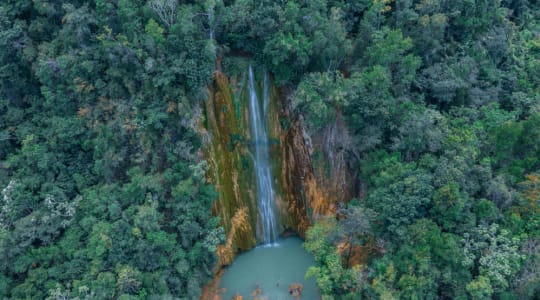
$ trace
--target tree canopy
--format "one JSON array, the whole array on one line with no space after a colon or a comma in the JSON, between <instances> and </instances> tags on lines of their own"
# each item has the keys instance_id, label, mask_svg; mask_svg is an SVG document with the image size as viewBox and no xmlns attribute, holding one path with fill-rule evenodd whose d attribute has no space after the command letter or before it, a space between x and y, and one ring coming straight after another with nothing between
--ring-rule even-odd
<instances>
[{"instance_id":1,"label":"tree canopy","mask_svg":"<svg viewBox=\"0 0 540 300\"><path fill-rule=\"evenodd\" d=\"M226 238L211 210L217 192L204 176L208 164L202 159L199 119L217 58L245 56L266 67L277 85L290 93L292 116L300 116L308 135L316 136L342 118L353 141L345 145L357 172L358 199L349 199L334 216L318 218L307 233L305 248L315 256L316 265L307 274L315 277L325 299L537 299L540 291L540 2L529 0L300 0L280 1L258 0L93 0L89 1L5 0L0 5L0 299L198 299L216 264L216 246ZM362 260L352 258L360 251Z\"/></svg>"}]
</instances>

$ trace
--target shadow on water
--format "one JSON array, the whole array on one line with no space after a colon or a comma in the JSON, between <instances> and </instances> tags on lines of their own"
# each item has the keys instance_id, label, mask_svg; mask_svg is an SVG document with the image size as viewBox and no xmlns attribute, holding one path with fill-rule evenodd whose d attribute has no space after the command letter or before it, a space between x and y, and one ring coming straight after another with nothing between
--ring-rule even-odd
<instances>
[{"instance_id":1,"label":"shadow on water","mask_svg":"<svg viewBox=\"0 0 540 300\"><path fill-rule=\"evenodd\" d=\"M276 300L287 299L296 299L317 300L321 298L314 279L305 280L305 275L308 268L314 265L313 257L302 248L302 241L297 236L278 240L272 244L262 245L254 249L239 255L231 266L227 268L221 279L220 288L224 288L222 300L229 300L239 293L245 299L253 299L255 295L260 299ZM290 294L291 284L301 284L302 290L300 297L296 298Z\"/></svg>"}]
</instances>

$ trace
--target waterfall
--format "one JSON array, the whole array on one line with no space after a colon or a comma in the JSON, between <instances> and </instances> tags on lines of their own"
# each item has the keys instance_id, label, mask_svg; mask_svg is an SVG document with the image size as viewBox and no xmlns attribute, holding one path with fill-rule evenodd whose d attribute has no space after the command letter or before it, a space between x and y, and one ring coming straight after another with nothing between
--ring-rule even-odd
<instances>
[{"instance_id":1,"label":"waterfall","mask_svg":"<svg viewBox=\"0 0 540 300\"><path fill-rule=\"evenodd\" d=\"M259 100L256 92L253 71L250 65L249 70L250 108L250 122L255 151L255 159L254 163L255 167L259 212L262 228L262 239L265 244L269 244L276 240L278 235L277 224L274 209L274 191L272 185L271 168L269 154L269 145L266 121L266 114L268 103L268 97L267 76L265 72L263 91L263 108L261 109Z\"/></svg>"},{"instance_id":2,"label":"waterfall","mask_svg":"<svg viewBox=\"0 0 540 300\"><path fill-rule=\"evenodd\" d=\"M206 12L209 29L209 35L210 49L214 55L215 57L217 48L216 45L214 29L216 24L215 23L214 13L215 7L215 2L208 2L206 3L210 5L207 8L207 14Z\"/></svg>"}]
</instances>

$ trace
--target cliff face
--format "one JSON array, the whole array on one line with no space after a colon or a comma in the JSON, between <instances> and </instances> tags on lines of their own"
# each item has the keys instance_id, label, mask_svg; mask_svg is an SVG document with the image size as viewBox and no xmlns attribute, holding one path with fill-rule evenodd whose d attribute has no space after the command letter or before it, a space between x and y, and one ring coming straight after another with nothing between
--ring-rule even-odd
<instances>
[{"instance_id":1,"label":"cliff face","mask_svg":"<svg viewBox=\"0 0 540 300\"><path fill-rule=\"evenodd\" d=\"M253 174L253 163L247 143L249 136L249 125L246 110L247 104L241 84L237 82L237 78L229 78L217 70L214 75L214 79L207 92L207 99L205 103L205 115L203 137L205 157L209 164L209 179L216 186L219 196L212 209L213 214L220 217L221 224L225 227L228 239L226 252L231 252L230 257L238 249L248 249L254 246L256 242L257 207Z\"/></svg>"},{"instance_id":2,"label":"cliff face","mask_svg":"<svg viewBox=\"0 0 540 300\"><path fill-rule=\"evenodd\" d=\"M342 144L347 142L346 128L338 116L334 125L311 137L303 129L301 117L293 115L291 110L292 92L284 89L279 89L268 79L269 102L267 112L267 121L277 215L280 232L291 230L303 236L312 219L320 215L333 214L340 204L353 196L350 167L346 163L346 153ZM249 249L256 245L260 230L257 204L252 141L249 128L249 87L247 75L247 62L243 61L244 66L240 67L241 63L236 63L236 71L227 76L220 68L215 72L213 83L208 87L204 119L201 123L201 135L205 145L204 152L210 168L208 174L209 180L216 185L219 196L213 207L213 214L218 216L227 233L227 243L218 250L221 265L229 264L237 251ZM261 96L264 87L262 70L256 70L256 91Z\"/></svg>"}]
</instances>

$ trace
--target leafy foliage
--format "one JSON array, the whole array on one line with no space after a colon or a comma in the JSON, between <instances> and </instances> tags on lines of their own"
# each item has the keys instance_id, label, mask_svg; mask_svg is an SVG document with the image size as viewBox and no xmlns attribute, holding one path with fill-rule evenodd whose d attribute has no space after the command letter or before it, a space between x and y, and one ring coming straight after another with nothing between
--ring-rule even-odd
<instances>
[{"instance_id":1,"label":"leafy foliage","mask_svg":"<svg viewBox=\"0 0 540 300\"><path fill-rule=\"evenodd\" d=\"M0 185L2 190L0 231L1 277L0 298L27 299L134 299L173 297L193 299L199 296L201 287L212 276L216 245L221 242L222 234L208 209L216 195L213 188L204 180L205 163L196 156L200 144L193 126L200 99L200 89L209 79L213 66L212 53L206 50L207 38L202 28L195 26L188 28L178 26L176 20L160 24L160 14L143 1L74 1L64 5L45 1L10 1L0 5L2 69L0 78L0 144ZM190 7L194 13L205 7Z\"/></svg>"},{"instance_id":2,"label":"leafy foliage","mask_svg":"<svg viewBox=\"0 0 540 300\"><path fill-rule=\"evenodd\" d=\"M343 209L349 213L337 213L338 222L320 221L307 235L306 248L316 256L320 284L325 297L343 298L422 299L534 299L539 287L538 275L531 268L538 268L538 195L536 186L538 167L537 153L538 85L534 65L539 62L534 44L539 34L537 4L519 1L375 1L354 7L334 0L328 5L345 9L345 15L355 15L344 26L354 44L338 74L318 71L303 75L295 96L296 112L302 115L314 136L335 123L336 117L343 115L352 136L354 157L360 164L361 198ZM332 282L331 264L323 258L332 256L352 237L359 243L370 242L376 249L362 248L368 258L349 266L348 252L342 252L342 266L351 271L356 270L346 289L341 289L343 283ZM356 210L370 212L369 216L352 214ZM335 247L315 247L323 242ZM335 268L335 276L346 273ZM355 226L367 222L369 226Z\"/></svg>"},{"instance_id":3,"label":"leafy foliage","mask_svg":"<svg viewBox=\"0 0 540 300\"><path fill-rule=\"evenodd\" d=\"M344 120L351 141L343 141L349 166L357 167L358 200L339 207L337 217L318 220L307 234L306 249L314 255L316 264L310 271L326 297L358 299L534 299L540 292L539 226L540 118L540 5L538 1L402 0L329 0L295 1L244 0L231 1L119 0L68 1L4 1L0 9L0 298L27 299L149 299L166 298L197 299L216 261L215 253L225 236L209 212L216 193L203 177L207 166L198 153L201 142L197 135L201 99L221 56L250 56L254 64L264 65L284 91L292 90L292 114L299 117L315 139ZM350 258L354 248L367 251L360 262Z\"/></svg>"}]
</instances>

